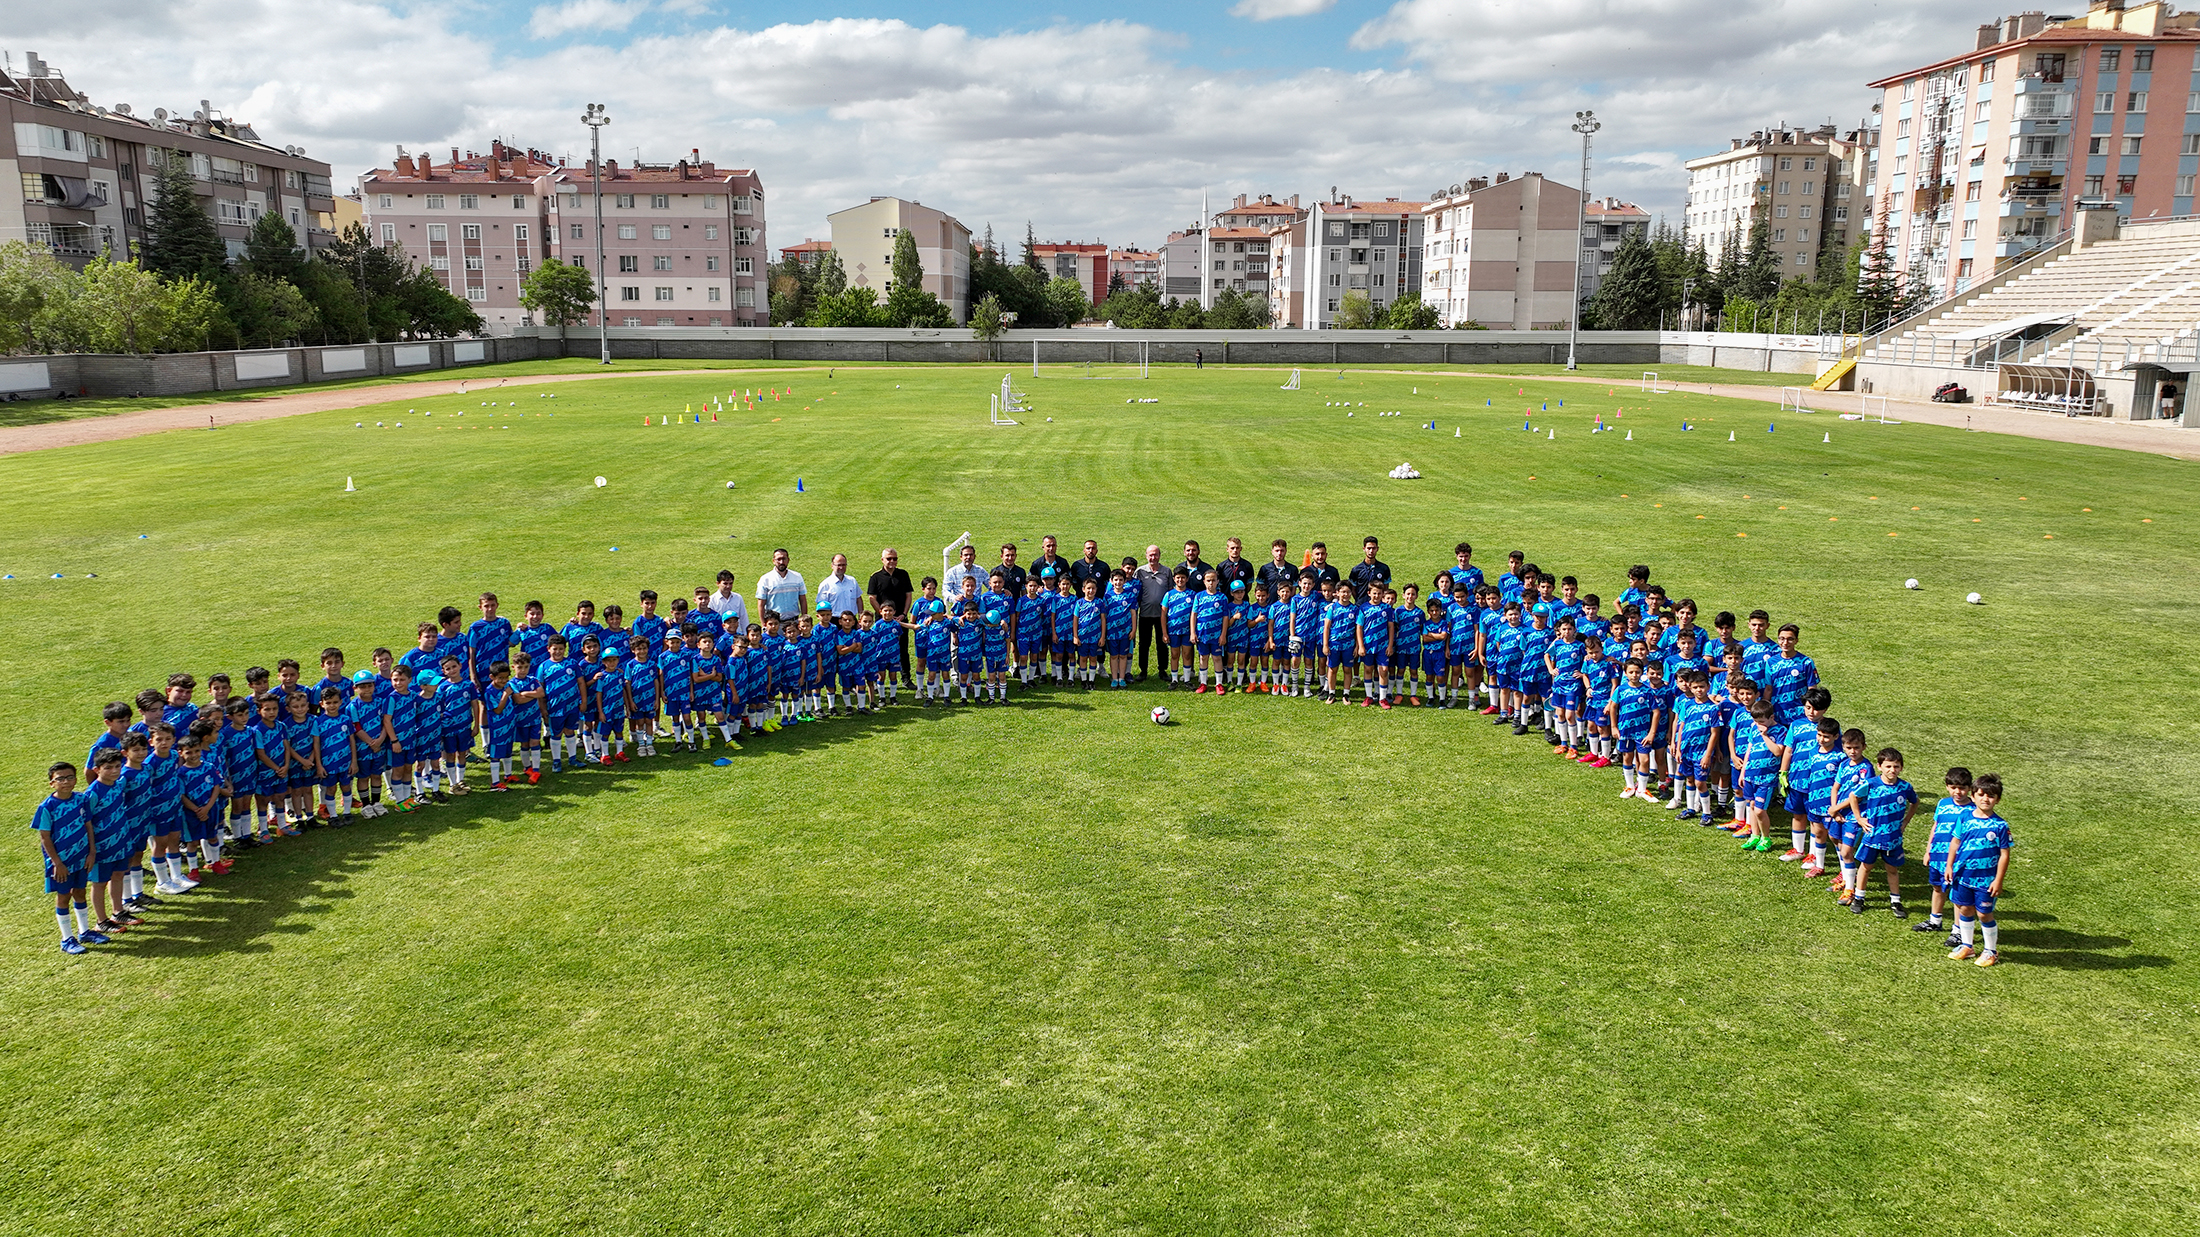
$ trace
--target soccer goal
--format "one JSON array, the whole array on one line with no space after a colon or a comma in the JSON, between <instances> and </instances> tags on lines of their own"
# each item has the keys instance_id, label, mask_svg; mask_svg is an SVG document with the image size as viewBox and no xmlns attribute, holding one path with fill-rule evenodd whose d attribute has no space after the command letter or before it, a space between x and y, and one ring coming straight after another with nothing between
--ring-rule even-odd
<instances>
[{"instance_id":1,"label":"soccer goal","mask_svg":"<svg viewBox=\"0 0 2200 1237\"><path fill-rule=\"evenodd\" d=\"M1658 371L1643 371L1639 389L1644 393L1653 394L1670 393L1671 389L1661 387Z\"/></svg>"},{"instance_id":2,"label":"soccer goal","mask_svg":"<svg viewBox=\"0 0 2200 1237\"><path fill-rule=\"evenodd\" d=\"M1865 394L1860 397L1860 411L1864 420L1883 425L1902 423L1891 419L1886 416L1889 397Z\"/></svg>"},{"instance_id":3,"label":"soccer goal","mask_svg":"<svg viewBox=\"0 0 2200 1237\"><path fill-rule=\"evenodd\" d=\"M1146 341L1118 341L1105 338L1106 332L1089 332L1093 339L1033 341L1033 377L1054 376L1078 379L1146 379L1150 377L1150 348ZM1047 371L1042 374L1042 350L1045 343L1052 343L1057 360L1044 362ZM1104 359L1093 355L1102 348L1106 351Z\"/></svg>"},{"instance_id":4,"label":"soccer goal","mask_svg":"<svg viewBox=\"0 0 2200 1237\"><path fill-rule=\"evenodd\" d=\"M1302 373L1300 369L1294 368L1291 372L1289 379L1281 386L1281 390L1293 391L1302 389Z\"/></svg>"},{"instance_id":5,"label":"soccer goal","mask_svg":"<svg viewBox=\"0 0 2200 1237\"><path fill-rule=\"evenodd\" d=\"M942 550L942 569L939 578L944 582L947 578L947 571L954 564L957 552L971 541L972 532L966 531Z\"/></svg>"},{"instance_id":6,"label":"soccer goal","mask_svg":"<svg viewBox=\"0 0 2200 1237\"><path fill-rule=\"evenodd\" d=\"M1019 422L1004 416L1001 396L997 394L989 395L990 409L990 424L994 426L1017 426Z\"/></svg>"},{"instance_id":7,"label":"soccer goal","mask_svg":"<svg viewBox=\"0 0 2200 1237\"><path fill-rule=\"evenodd\" d=\"M1797 386L1781 387L1780 412L1808 413L1815 411L1807 405L1808 388Z\"/></svg>"}]
</instances>

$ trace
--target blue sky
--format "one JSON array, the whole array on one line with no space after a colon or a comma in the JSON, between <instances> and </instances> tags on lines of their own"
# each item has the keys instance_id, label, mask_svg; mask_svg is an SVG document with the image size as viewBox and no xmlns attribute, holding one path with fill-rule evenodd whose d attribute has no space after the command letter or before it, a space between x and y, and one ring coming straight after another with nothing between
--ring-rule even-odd
<instances>
[{"instance_id":1,"label":"blue sky","mask_svg":"<svg viewBox=\"0 0 2200 1237\"><path fill-rule=\"evenodd\" d=\"M1862 1L1831 11L1819 0L1522 0L1133 0L1095 9L865 0L792 0L765 11L704 0L313 0L77 0L69 5L11 5L0 18L0 47L38 51L97 102L190 109L201 99L331 163L339 186L408 149L485 148L493 137L576 155L587 145L577 114L591 100L611 109L605 152L668 161L696 148L722 165L757 167L766 185L771 245L825 235L825 215L878 193L910 197L1019 237L1027 219L1042 238L1150 246L1196 217L1202 187L1218 203L1240 193L1417 197L1470 176L1538 170L1572 183L1579 149L1567 127L1576 108L1594 107L1604 119L1592 188L1678 220L1684 160L1769 123L1854 125L1870 104L1864 81L1970 47L1972 26L2000 11Z\"/></svg>"}]
</instances>

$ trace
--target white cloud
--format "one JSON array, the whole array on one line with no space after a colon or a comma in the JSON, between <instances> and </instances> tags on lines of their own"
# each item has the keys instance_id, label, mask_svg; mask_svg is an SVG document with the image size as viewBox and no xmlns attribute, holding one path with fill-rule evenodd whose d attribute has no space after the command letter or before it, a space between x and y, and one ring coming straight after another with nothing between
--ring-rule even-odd
<instances>
[{"instance_id":1,"label":"white cloud","mask_svg":"<svg viewBox=\"0 0 2200 1237\"><path fill-rule=\"evenodd\" d=\"M1289 17L1305 16L1327 10L1335 4L1336 0L1242 0L1228 11L1234 16L1260 21Z\"/></svg>"},{"instance_id":2,"label":"white cloud","mask_svg":"<svg viewBox=\"0 0 2200 1237\"><path fill-rule=\"evenodd\" d=\"M1180 62L1176 35L1123 21L990 34L887 20L843 19L747 29L683 20L680 33L575 34L588 46L500 42L466 33L450 8L413 7L410 0L88 0L76 11L33 5L16 24L17 46L35 46L97 102L190 109L206 97L277 145L298 143L332 164L339 187L391 157L395 142L415 149L484 148L492 138L584 157L583 101L607 103L606 155L671 161L695 147L723 166L757 167L769 192L768 240L776 246L823 234L825 214L878 193L908 196L1012 235L1029 219L1044 238L1152 245L1196 216L1202 186L1219 203L1238 193L1417 197L1470 176L1536 170L1572 183L1580 145L1567 128L1576 109L1591 105L1605 121L1592 188L1677 217L1682 189L1677 163L1768 123L1854 122L1870 104L1863 81L1971 45L1951 16L1871 9L1837 33L1794 0L1770 0L1744 14L1723 0L1542 0L1534 6L1502 0L1449 15L1438 0L1404 0L1358 33L1363 45L1400 58L1384 70L1227 72ZM1322 137L1325 125L1349 116L1387 118L1342 142ZM224 32L254 29L242 44Z\"/></svg>"},{"instance_id":3,"label":"white cloud","mask_svg":"<svg viewBox=\"0 0 2200 1237\"><path fill-rule=\"evenodd\" d=\"M529 24L529 34L538 39L550 39L582 30L623 30L651 7L649 0L567 0L562 5L541 5L533 10Z\"/></svg>"}]
</instances>

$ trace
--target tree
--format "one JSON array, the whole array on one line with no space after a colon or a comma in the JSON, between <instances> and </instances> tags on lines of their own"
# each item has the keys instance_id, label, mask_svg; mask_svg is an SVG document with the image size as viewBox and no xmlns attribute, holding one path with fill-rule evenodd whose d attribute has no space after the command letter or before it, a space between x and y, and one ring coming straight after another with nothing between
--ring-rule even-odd
<instances>
[{"instance_id":1,"label":"tree","mask_svg":"<svg viewBox=\"0 0 2200 1237\"><path fill-rule=\"evenodd\" d=\"M94 258L83 271L78 297L79 318L85 328L81 346L90 351L140 354L201 348L220 320L221 309L211 285L196 279L163 281L134 263Z\"/></svg>"},{"instance_id":2,"label":"tree","mask_svg":"<svg viewBox=\"0 0 2200 1237\"><path fill-rule=\"evenodd\" d=\"M451 294L433 272L425 268L414 268L401 280L396 297L406 316L406 333L415 338L442 338L481 331L485 323L465 300Z\"/></svg>"},{"instance_id":3,"label":"tree","mask_svg":"<svg viewBox=\"0 0 2200 1237\"><path fill-rule=\"evenodd\" d=\"M970 324L975 339L989 343L1007 331L1007 325L1001 320L1005 312L998 297L988 292L972 306Z\"/></svg>"},{"instance_id":4,"label":"tree","mask_svg":"<svg viewBox=\"0 0 2200 1237\"><path fill-rule=\"evenodd\" d=\"M816 274L815 267L791 258L767 267L767 280L770 323L777 325L799 325L808 314L814 302Z\"/></svg>"},{"instance_id":5,"label":"tree","mask_svg":"<svg viewBox=\"0 0 2200 1237\"><path fill-rule=\"evenodd\" d=\"M1364 290L1354 289L1347 291L1341 299L1339 307L1332 317L1331 325L1335 329L1366 329L1375 326L1375 318L1368 294Z\"/></svg>"},{"instance_id":6,"label":"tree","mask_svg":"<svg viewBox=\"0 0 2200 1237\"><path fill-rule=\"evenodd\" d=\"M596 300L596 286L592 273L582 267L567 264L556 258L547 258L522 278L520 300L522 307L538 317L543 324L562 328L583 320Z\"/></svg>"},{"instance_id":7,"label":"tree","mask_svg":"<svg viewBox=\"0 0 2200 1237\"><path fill-rule=\"evenodd\" d=\"M974 247L969 284L970 295L978 300L990 294L997 299L1005 311L1015 314L1020 324L1034 326L1043 325L1051 320L1043 295L1045 279L1041 272L1029 266L1006 264L997 249L988 245Z\"/></svg>"},{"instance_id":8,"label":"tree","mask_svg":"<svg viewBox=\"0 0 2200 1237\"><path fill-rule=\"evenodd\" d=\"M1050 316L1056 325L1064 327L1072 326L1085 319L1092 308L1083 284L1073 278L1057 277L1045 286L1044 297Z\"/></svg>"},{"instance_id":9,"label":"tree","mask_svg":"<svg viewBox=\"0 0 2200 1237\"><path fill-rule=\"evenodd\" d=\"M1239 292L1235 289L1226 289L1216 296L1214 304L1206 312L1204 325L1211 329L1239 330L1265 328L1270 322L1271 312L1265 298Z\"/></svg>"},{"instance_id":10,"label":"tree","mask_svg":"<svg viewBox=\"0 0 2200 1237\"><path fill-rule=\"evenodd\" d=\"M1381 324L1386 329L1406 331L1439 329L1439 312L1423 301L1417 289L1406 293L1388 307Z\"/></svg>"},{"instance_id":11,"label":"tree","mask_svg":"<svg viewBox=\"0 0 2200 1237\"><path fill-rule=\"evenodd\" d=\"M214 278L227 268L227 251L212 219L198 203L188 155L178 150L165 150L154 172L152 201L140 258L146 269L165 278Z\"/></svg>"},{"instance_id":12,"label":"tree","mask_svg":"<svg viewBox=\"0 0 2200 1237\"><path fill-rule=\"evenodd\" d=\"M875 288L857 286L832 296L820 296L814 309L804 325L814 327L875 327L889 324L884 316L884 307L878 304Z\"/></svg>"},{"instance_id":13,"label":"tree","mask_svg":"<svg viewBox=\"0 0 2200 1237\"><path fill-rule=\"evenodd\" d=\"M344 344L366 342L374 337L366 304L350 281L329 263L316 259L302 264L292 280L314 309L319 343L326 344Z\"/></svg>"},{"instance_id":14,"label":"tree","mask_svg":"<svg viewBox=\"0 0 2200 1237\"><path fill-rule=\"evenodd\" d=\"M952 312L923 286L923 271L912 232L901 230L897 237L891 264L891 280L884 315L888 325L919 327L953 326Z\"/></svg>"},{"instance_id":15,"label":"tree","mask_svg":"<svg viewBox=\"0 0 2200 1237\"><path fill-rule=\"evenodd\" d=\"M847 288L847 280L844 266L836 250L827 250L819 256L812 288L813 295L819 301L841 295Z\"/></svg>"},{"instance_id":16,"label":"tree","mask_svg":"<svg viewBox=\"0 0 2200 1237\"><path fill-rule=\"evenodd\" d=\"M1165 326L1170 329L1187 330L1198 330L1206 326L1206 315L1203 308L1196 299L1188 298L1181 301L1171 300L1167 306Z\"/></svg>"},{"instance_id":17,"label":"tree","mask_svg":"<svg viewBox=\"0 0 2200 1237\"><path fill-rule=\"evenodd\" d=\"M1158 287L1151 283L1144 283L1111 295L1098 309L1099 316L1123 329L1160 329L1167 326L1166 309L1162 303Z\"/></svg>"},{"instance_id":18,"label":"tree","mask_svg":"<svg viewBox=\"0 0 2200 1237\"><path fill-rule=\"evenodd\" d=\"M292 279L302 264L304 255L297 243L295 231L277 212L269 211L256 220L247 238L245 263L256 274L286 280Z\"/></svg>"},{"instance_id":19,"label":"tree","mask_svg":"<svg viewBox=\"0 0 2200 1237\"><path fill-rule=\"evenodd\" d=\"M1111 271L1107 289L1110 297L1129 289L1129 283L1120 267Z\"/></svg>"},{"instance_id":20,"label":"tree","mask_svg":"<svg viewBox=\"0 0 2200 1237\"><path fill-rule=\"evenodd\" d=\"M73 314L78 274L48 252L33 249L20 240L0 245L0 353L19 352L33 353L63 350L49 347L49 342L68 335L67 319Z\"/></svg>"},{"instance_id":21,"label":"tree","mask_svg":"<svg viewBox=\"0 0 2200 1237\"><path fill-rule=\"evenodd\" d=\"M1750 230L1747 251L1734 278L1727 281L1726 291L1732 295L1760 302L1768 301L1777 294L1783 279L1782 256L1770 248L1769 224L1760 219Z\"/></svg>"},{"instance_id":22,"label":"tree","mask_svg":"<svg viewBox=\"0 0 2200 1237\"><path fill-rule=\"evenodd\" d=\"M1027 219L1027 233L1022 245L1020 265L1043 274L1045 269L1036 253L1036 243L1035 234L1031 222Z\"/></svg>"},{"instance_id":23,"label":"tree","mask_svg":"<svg viewBox=\"0 0 2200 1237\"><path fill-rule=\"evenodd\" d=\"M1630 231L1623 237L1589 307L1598 328L1609 330L1657 330L1665 305L1663 278L1657 255L1639 233Z\"/></svg>"},{"instance_id":24,"label":"tree","mask_svg":"<svg viewBox=\"0 0 2200 1237\"><path fill-rule=\"evenodd\" d=\"M276 347L307 335L314 328L314 309L296 286L285 280L253 273L229 277L221 299L244 347Z\"/></svg>"},{"instance_id":25,"label":"tree","mask_svg":"<svg viewBox=\"0 0 2200 1237\"><path fill-rule=\"evenodd\" d=\"M409 272L401 250L394 246L377 246L361 224L354 221L317 258L352 283L366 315L371 339L388 342L403 337L411 323L411 316L399 293Z\"/></svg>"},{"instance_id":26,"label":"tree","mask_svg":"<svg viewBox=\"0 0 2200 1237\"><path fill-rule=\"evenodd\" d=\"M1905 298L1901 275L1895 266L1895 257L1891 248L1891 229L1887 212L1883 209L1880 219L1874 227L1869 245L1862 255L1857 284L1856 302L1864 322L1889 322L1895 317Z\"/></svg>"}]
</instances>

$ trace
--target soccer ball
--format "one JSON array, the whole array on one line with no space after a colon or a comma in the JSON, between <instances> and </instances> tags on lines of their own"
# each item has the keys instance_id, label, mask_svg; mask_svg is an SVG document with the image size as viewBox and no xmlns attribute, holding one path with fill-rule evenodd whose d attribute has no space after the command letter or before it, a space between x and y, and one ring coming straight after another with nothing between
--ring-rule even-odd
<instances>
[{"instance_id":1,"label":"soccer ball","mask_svg":"<svg viewBox=\"0 0 2200 1237\"><path fill-rule=\"evenodd\" d=\"M1166 707L1157 705L1152 709L1151 714L1152 721L1157 725L1168 725L1171 721L1171 714Z\"/></svg>"},{"instance_id":2,"label":"soccer ball","mask_svg":"<svg viewBox=\"0 0 2200 1237\"><path fill-rule=\"evenodd\" d=\"M1916 591L1920 586L1919 581L1915 578L1910 578L1905 581L1904 588Z\"/></svg>"},{"instance_id":3,"label":"soccer ball","mask_svg":"<svg viewBox=\"0 0 2200 1237\"><path fill-rule=\"evenodd\" d=\"M1980 594L1976 592L1972 592L1967 595L1966 600L1969 604L1982 604L1982 598Z\"/></svg>"}]
</instances>

